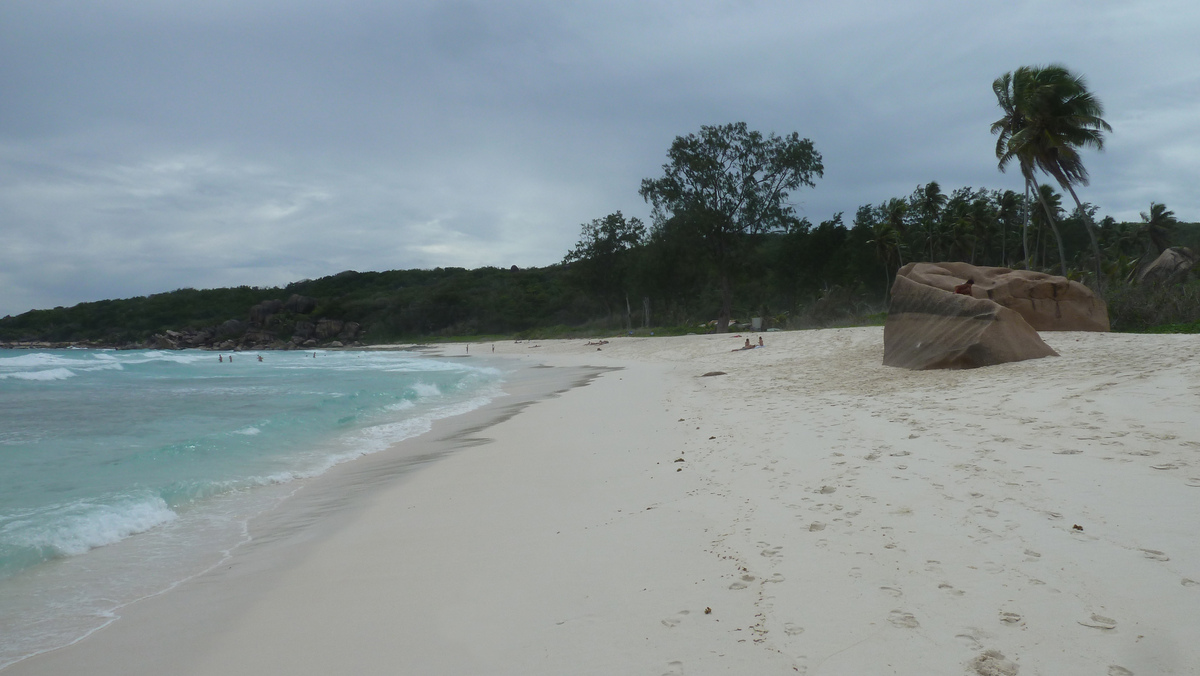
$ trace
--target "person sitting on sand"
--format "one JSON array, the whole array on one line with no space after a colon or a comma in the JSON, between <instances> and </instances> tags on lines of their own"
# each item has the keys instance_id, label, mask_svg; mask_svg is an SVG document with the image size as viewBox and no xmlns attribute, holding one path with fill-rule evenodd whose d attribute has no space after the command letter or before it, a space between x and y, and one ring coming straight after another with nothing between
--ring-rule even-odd
<instances>
[{"instance_id":1,"label":"person sitting on sand","mask_svg":"<svg viewBox=\"0 0 1200 676\"><path fill-rule=\"evenodd\" d=\"M760 335L758 338L758 347L764 347L764 344L763 339Z\"/></svg>"},{"instance_id":2,"label":"person sitting on sand","mask_svg":"<svg viewBox=\"0 0 1200 676\"><path fill-rule=\"evenodd\" d=\"M973 278L968 278L965 283L955 287L954 293L963 295L972 296L972 289L974 282Z\"/></svg>"}]
</instances>

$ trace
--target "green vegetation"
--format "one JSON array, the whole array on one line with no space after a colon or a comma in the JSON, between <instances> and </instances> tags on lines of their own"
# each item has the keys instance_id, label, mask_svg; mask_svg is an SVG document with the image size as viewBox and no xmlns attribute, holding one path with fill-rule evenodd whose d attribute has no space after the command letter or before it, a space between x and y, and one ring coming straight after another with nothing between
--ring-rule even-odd
<instances>
[{"instance_id":1,"label":"green vegetation","mask_svg":"<svg viewBox=\"0 0 1200 676\"><path fill-rule=\"evenodd\" d=\"M726 329L730 321L762 316L766 327L797 328L883 323L888 290L896 270L908 260L963 260L973 264L1060 272L1104 291L1114 330L1200 332L1200 282L1195 271L1169 285L1135 283L1137 271L1171 245L1200 249L1200 223L1180 223L1165 205L1154 202L1136 223L1094 218L1098 208L1078 200L1073 185L1086 185L1087 175L1077 152L1081 146L1102 146L1102 109L1081 80L1060 67L1017 69L992 85L1005 116L993 124L1000 167L1015 159L1026 181L1026 194L961 186L946 193L937 181L917 186L911 194L859 207L849 225L839 212L816 225L795 215L787 195L823 175L822 158L811 142L798 136L764 136L741 123L709 128L674 139L661 178L643 180L639 193L654 209L650 227L618 211L582 225L580 239L560 264L526 270L490 268L348 272L277 288L185 289L144 297L82 304L0 318L0 340L133 344L169 330L204 334L185 344L209 344L254 333L256 344L278 344L293 337L346 337L368 343L413 340L578 337L624 333L670 335ZM1072 195L1076 208L1065 212L1061 194L1034 179L1038 170L1051 176ZM307 300L263 313L248 325L252 307L295 295Z\"/></svg>"}]
</instances>

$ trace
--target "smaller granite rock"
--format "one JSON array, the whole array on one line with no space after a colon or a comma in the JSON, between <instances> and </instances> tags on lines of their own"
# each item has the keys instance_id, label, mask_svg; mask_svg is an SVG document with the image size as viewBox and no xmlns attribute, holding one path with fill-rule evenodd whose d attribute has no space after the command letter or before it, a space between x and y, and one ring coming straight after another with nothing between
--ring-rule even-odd
<instances>
[{"instance_id":1,"label":"smaller granite rock","mask_svg":"<svg viewBox=\"0 0 1200 676\"><path fill-rule=\"evenodd\" d=\"M1137 274L1137 282L1142 283L1153 283L1166 284L1182 280L1200 259L1192 250L1185 247L1172 247L1165 250L1153 261Z\"/></svg>"}]
</instances>

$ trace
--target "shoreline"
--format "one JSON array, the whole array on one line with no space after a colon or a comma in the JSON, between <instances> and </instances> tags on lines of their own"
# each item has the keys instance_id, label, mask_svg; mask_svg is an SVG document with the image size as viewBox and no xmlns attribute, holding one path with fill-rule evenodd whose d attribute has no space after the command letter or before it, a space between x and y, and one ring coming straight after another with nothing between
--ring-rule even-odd
<instances>
[{"instance_id":1,"label":"shoreline","mask_svg":"<svg viewBox=\"0 0 1200 676\"><path fill-rule=\"evenodd\" d=\"M162 587L122 603L100 618L105 620L64 645L37 652L0 667L0 673L10 673L20 666L88 641L92 636L116 629L127 617L139 614L143 605L163 603L162 599L213 575L215 570L244 565L254 557L281 558L271 547L302 547L321 538L345 519L383 483L404 481L404 475L455 451L484 441L474 436L498 420L510 417L525 406L573 387L595 375L591 370L565 369L553 374L533 370L528 366L513 367L514 361L505 360L506 379L501 385L502 393L478 408L433 419L428 432L392 443L388 448L333 465L323 473L285 485L259 487L256 491L281 495L266 501L275 503L265 511L248 516L245 534L225 550L213 552L211 561ZM117 542L112 552L128 548L129 543ZM501 359L479 360L484 366L500 363ZM112 556L105 547L101 553Z\"/></svg>"},{"instance_id":2,"label":"shoreline","mask_svg":"<svg viewBox=\"0 0 1200 676\"><path fill-rule=\"evenodd\" d=\"M470 445L399 479L385 467L347 463L345 490L311 503L317 528L302 522L258 553L143 607L86 642L12 666L12 674L99 673L261 674L268 673L714 674L718 673L909 674L1185 673L1199 662L1200 526L1191 516L1200 510L1199 345L1187 336L1044 333L1061 356L965 371L905 371L882 366L881 328L764 334L766 349L732 352L733 335L614 339L600 350L579 340L497 343L497 354L533 365L607 368L586 387L567 388L462 435Z\"/></svg>"}]
</instances>

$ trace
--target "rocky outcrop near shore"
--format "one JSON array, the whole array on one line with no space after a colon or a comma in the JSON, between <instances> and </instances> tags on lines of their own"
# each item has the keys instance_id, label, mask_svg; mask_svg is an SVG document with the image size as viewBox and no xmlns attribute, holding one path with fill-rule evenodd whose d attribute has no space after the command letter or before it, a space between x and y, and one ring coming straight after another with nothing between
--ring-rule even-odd
<instances>
[{"instance_id":1,"label":"rocky outcrop near shore","mask_svg":"<svg viewBox=\"0 0 1200 676\"><path fill-rule=\"evenodd\" d=\"M919 284L953 293L955 288L969 279L975 280L970 297L989 300L1018 313L1036 331L1109 331L1109 322L1106 304L1092 290L1080 283L1063 277L1032 271L976 266L961 262L946 262L932 263L918 262L907 264L897 272L897 278L904 277Z\"/></svg>"},{"instance_id":2,"label":"rocky outcrop near shore","mask_svg":"<svg viewBox=\"0 0 1200 676\"><path fill-rule=\"evenodd\" d=\"M992 300L954 292L953 287L948 290L939 285L926 284L903 273L912 268L905 266L896 276L884 332L884 365L916 370L954 368L972 368L1058 355L1043 340L1021 314Z\"/></svg>"},{"instance_id":3,"label":"rocky outcrop near shore","mask_svg":"<svg viewBox=\"0 0 1200 676\"><path fill-rule=\"evenodd\" d=\"M329 318L310 316L319 306L315 298L294 294L285 301L277 299L260 302L249 309L246 320L230 319L217 326L177 331L171 330L155 334L143 343L121 347L160 349L209 349L230 351L253 349L257 350L268 349L283 350L319 347L341 347L357 345L363 329L359 323Z\"/></svg>"}]
</instances>

